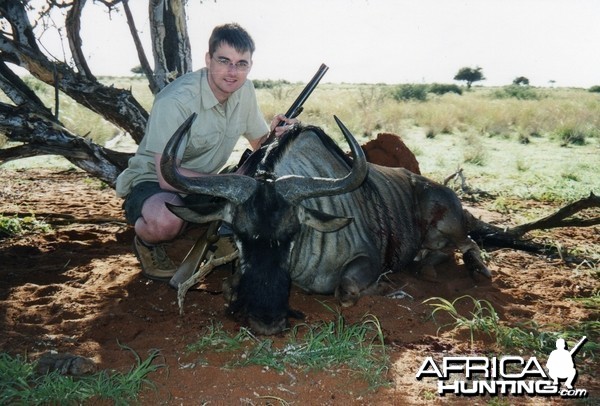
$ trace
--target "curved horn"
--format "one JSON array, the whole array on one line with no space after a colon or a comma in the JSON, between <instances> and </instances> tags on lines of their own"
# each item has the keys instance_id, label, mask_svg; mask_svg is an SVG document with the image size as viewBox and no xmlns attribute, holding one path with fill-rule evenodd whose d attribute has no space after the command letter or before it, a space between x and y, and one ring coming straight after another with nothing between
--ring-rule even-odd
<instances>
[{"instance_id":1,"label":"curved horn","mask_svg":"<svg viewBox=\"0 0 600 406\"><path fill-rule=\"evenodd\" d=\"M345 138L350 146L354 159L351 171L344 177L339 179L331 178L313 178L290 175L279 178L275 183L277 189L288 202L296 204L305 199L310 198L341 194L352 191L362 184L368 172L368 166L364 152L352 134L340 120L334 115L336 121Z\"/></svg>"},{"instance_id":2,"label":"curved horn","mask_svg":"<svg viewBox=\"0 0 600 406\"><path fill-rule=\"evenodd\" d=\"M164 149L161 159L160 169L165 180L174 187L186 193L203 194L224 198L233 203L240 204L247 200L254 191L256 187L256 181L252 178L243 175L231 174L208 175L196 177L186 177L180 174L177 168L176 153L183 137L189 130L197 115L194 112L175 132L170 139Z\"/></svg>"}]
</instances>

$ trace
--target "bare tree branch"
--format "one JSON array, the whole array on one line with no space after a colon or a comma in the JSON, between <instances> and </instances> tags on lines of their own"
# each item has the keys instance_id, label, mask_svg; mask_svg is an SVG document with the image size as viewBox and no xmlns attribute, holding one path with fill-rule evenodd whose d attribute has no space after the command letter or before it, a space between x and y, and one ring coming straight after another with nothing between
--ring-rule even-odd
<instances>
[{"instance_id":1,"label":"bare tree branch","mask_svg":"<svg viewBox=\"0 0 600 406\"><path fill-rule=\"evenodd\" d=\"M588 197L569 204L561 208L556 212L541 219L514 227L507 230L511 235L522 236L531 230L540 229L546 229L564 227L587 227L600 224L600 217L585 219L566 219L577 213L590 208L600 208L600 198L591 192Z\"/></svg>"},{"instance_id":2,"label":"bare tree branch","mask_svg":"<svg viewBox=\"0 0 600 406\"><path fill-rule=\"evenodd\" d=\"M81 14L87 0L74 0L73 5L68 12L65 22L66 32L67 30L67 36L74 62L79 72L86 76L87 79L96 81L96 79L90 70L82 51L82 41L80 36Z\"/></svg>"},{"instance_id":3,"label":"bare tree branch","mask_svg":"<svg viewBox=\"0 0 600 406\"><path fill-rule=\"evenodd\" d=\"M11 40L5 36L0 36L0 51L9 54L23 67L40 80L51 85L55 84L55 74L58 74L59 82L57 83L60 90L68 95L82 105L103 116L109 121L122 128L129 133L138 142L142 139L148 115L146 111L132 95L130 91L106 86L95 80L76 73L68 66L61 62L51 62L38 50ZM2 3L0 1L0 12L3 12ZM21 25L19 21L12 25Z\"/></svg>"},{"instance_id":4,"label":"bare tree branch","mask_svg":"<svg viewBox=\"0 0 600 406\"><path fill-rule=\"evenodd\" d=\"M215 259L212 255L207 262L201 266L199 268L189 279L184 282L179 284L177 295L180 315L184 315L184 311L183 307L186 293L193 286L202 280L215 268L230 262L238 258L240 251L236 250L226 255Z\"/></svg>"},{"instance_id":5,"label":"bare tree branch","mask_svg":"<svg viewBox=\"0 0 600 406\"><path fill-rule=\"evenodd\" d=\"M161 88L157 82L155 78L142 46L128 2L128 0L124 0L122 3L124 8L129 28L134 41L135 45L141 65L143 71L145 75L149 82L149 86L153 94L156 94Z\"/></svg>"},{"instance_id":6,"label":"bare tree branch","mask_svg":"<svg viewBox=\"0 0 600 406\"><path fill-rule=\"evenodd\" d=\"M71 162L98 178L113 186L117 176L126 166L130 155L107 149L75 135L57 123L24 109L0 103L0 131L7 133L10 140L28 143L27 145L5 149L0 149L0 163L9 160L15 159L15 153L20 153L24 156L30 156L42 154L51 154L64 156Z\"/></svg>"},{"instance_id":7,"label":"bare tree branch","mask_svg":"<svg viewBox=\"0 0 600 406\"><path fill-rule=\"evenodd\" d=\"M508 227L499 227L488 223L474 216L466 209L465 214L470 232L470 236L481 245L516 249L541 254L554 254L563 257L562 253L559 248L553 245L541 244L531 240L524 240L523 237L529 231L540 229L546 229L562 227L587 227L600 224L600 217L594 217L586 219L565 219L585 209L600 207L600 198L591 193L589 197L581 199L566 206L560 209L555 213L538 220L510 228ZM581 258L576 260L581 263Z\"/></svg>"},{"instance_id":8,"label":"bare tree branch","mask_svg":"<svg viewBox=\"0 0 600 406\"><path fill-rule=\"evenodd\" d=\"M464 175L463 168L458 168L456 172L446 177L443 182L443 185L448 186L451 180L456 184L460 179L460 191L467 195L478 195L490 197L492 196L487 192L483 191L479 189L475 189L467 185L466 178Z\"/></svg>"},{"instance_id":9,"label":"bare tree branch","mask_svg":"<svg viewBox=\"0 0 600 406\"><path fill-rule=\"evenodd\" d=\"M31 48L35 52L40 52L36 40L31 24L29 22L25 8L20 2L12 0L0 0L0 15L4 16L11 24L12 34L12 40L17 43ZM4 32L2 36L6 36Z\"/></svg>"},{"instance_id":10,"label":"bare tree branch","mask_svg":"<svg viewBox=\"0 0 600 406\"><path fill-rule=\"evenodd\" d=\"M53 121L54 118L50 110L44 106L43 102L38 97L23 81L21 78L8 68L4 61L0 60L0 88L14 103L22 108L26 108L39 115L44 116Z\"/></svg>"},{"instance_id":11,"label":"bare tree branch","mask_svg":"<svg viewBox=\"0 0 600 406\"><path fill-rule=\"evenodd\" d=\"M130 90L119 89L100 83L93 74L82 51L82 39L80 35L82 10L88 4L88 0L48 0L34 7L29 1L0 0L0 21L3 25L0 34L0 88L15 105L1 104L0 109L0 129L10 141L25 143L0 151L0 163L20 158L43 154L55 154L63 156L83 170L113 185L117 176L126 166L130 155L104 148L87 139L72 133L61 124L58 118L59 94L63 93L126 132L138 143L142 140L148 116L147 112L133 96ZM153 32L154 53L159 73L154 75L144 54L127 0L94 0L94 2L106 6L111 13L119 4L123 5L133 39L153 94L175 78L191 70L191 54L186 25L185 0L152 0L149 7ZM52 28L60 33L62 24L53 20L52 10L58 8L67 10L64 24L72 58L64 62L50 56L36 36L35 27L45 30ZM55 89L55 115L23 80L10 69L8 62L26 69L31 75ZM31 24L28 13L31 9L37 11L36 25Z\"/></svg>"}]
</instances>

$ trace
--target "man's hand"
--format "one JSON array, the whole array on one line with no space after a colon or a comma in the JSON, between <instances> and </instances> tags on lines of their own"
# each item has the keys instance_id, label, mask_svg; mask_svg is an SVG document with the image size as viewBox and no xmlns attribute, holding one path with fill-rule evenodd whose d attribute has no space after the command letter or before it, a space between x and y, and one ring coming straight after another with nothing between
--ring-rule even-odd
<instances>
[{"instance_id":1,"label":"man's hand","mask_svg":"<svg viewBox=\"0 0 600 406\"><path fill-rule=\"evenodd\" d=\"M271 132L274 132L275 137L279 138L287 131L291 128L291 126L300 122L297 118L291 119L286 118L284 114L277 114L272 120L270 126L271 131L260 138L249 142L253 150L256 150L260 148L264 142L268 139ZM278 126L278 124L283 121L286 125Z\"/></svg>"},{"instance_id":2,"label":"man's hand","mask_svg":"<svg viewBox=\"0 0 600 406\"><path fill-rule=\"evenodd\" d=\"M297 118L290 119L286 118L284 114L277 114L272 120L270 126L271 131L275 130L275 137L279 138L287 131L289 130L291 126L300 122ZM286 125L278 126L278 124L283 121Z\"/></svg>"}]
</instances>

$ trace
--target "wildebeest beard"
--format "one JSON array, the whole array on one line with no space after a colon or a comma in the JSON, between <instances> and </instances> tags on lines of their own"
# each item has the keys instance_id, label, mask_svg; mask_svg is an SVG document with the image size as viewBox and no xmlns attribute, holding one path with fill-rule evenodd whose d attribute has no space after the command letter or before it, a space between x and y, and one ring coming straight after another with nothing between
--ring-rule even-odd
<instances>
[{"instance_id":1,"label":"wildebeest beard","mask_svg":"<svg viewBox=\"0 0 600 406\"><path fill-rule=\"evenodd\" d=\"M240 221L233 226L241 251L241 274L235 295L229 308L233 316L247 321L251 328L258 333L268 335L280 332L288 326L287 317L303 318L302 313L290 309L288 303L291 286L291 277L288 270L293 239L300 227L292 207L277 194L269 180L263 180L258 188L257 193L246 202L241 212L248 217L247 221Z\"/></svg>"}]
</instances>

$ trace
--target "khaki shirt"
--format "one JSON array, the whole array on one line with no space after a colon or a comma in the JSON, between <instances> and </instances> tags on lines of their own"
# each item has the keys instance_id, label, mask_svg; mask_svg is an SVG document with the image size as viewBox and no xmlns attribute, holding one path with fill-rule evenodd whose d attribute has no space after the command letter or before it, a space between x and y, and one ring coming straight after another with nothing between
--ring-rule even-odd
<instances>
[{"instance_id":1,"label":"khaki shirt","mask_svg":"<svg viewBox=\"0 0 600 406\"><path fill-rule=\"evenodd\" d=\"M145 181L158 181L154 159L155 154L161 154L167 142L179 126L194 112L198 114L191 128L189 137L184 137L178 156L182 167L202 173L216 173L228 160L240 136L253 140L257 139L268 133L269 129L259 108L252 82L247 80L244 85L230 96L223 106L219 103L209 86L207 78L207 68L203 69L182 76L167 86L156 96L146 128L145 135L139 145L136 154L129 160L128 167L118 177L116 183L116 192L118 197L125 197L136 184Z\"/></svg>"}]
</instances>

